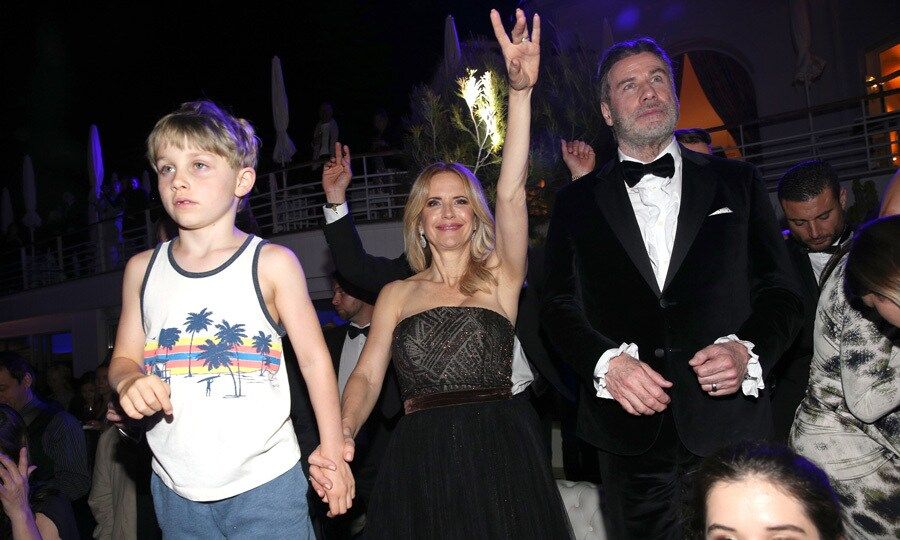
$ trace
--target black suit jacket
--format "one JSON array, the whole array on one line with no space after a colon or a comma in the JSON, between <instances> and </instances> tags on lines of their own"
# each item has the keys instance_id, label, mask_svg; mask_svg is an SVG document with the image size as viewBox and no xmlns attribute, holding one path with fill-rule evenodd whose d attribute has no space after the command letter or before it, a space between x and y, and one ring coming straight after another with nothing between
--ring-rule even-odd
<instances>
[{"instance_id":1,"label":"black suit jacket","mask_svg":"<svg viewBox=\"0 0 900 540\"><path fill-rule=\"evenodd\" d=\"M390 282L408 278L413 272L404 254L394 259L370 255L365 252L351 216L348 215L324 226L324 234L332 254L336 269L346 280L357 287L369 292L372 299L376 298L381 289ZM554 361L544 344L539 331L539 313L540 309L539 290L543 277L540 252L532 250L529 254L527 284L520 298L519 309L516 325L516 332L527 358L538 372L536 376L542 377L555 389L570 401L574 399L570 391L563 383Z\"/></svg>"},{"instance_id":2,"label":"black suit jacket","mask_svg":"<svg viewBox=\"0 0 900 540\"><path fill-rule=\"evenodd\" d=\"M788 236L785 243L789 256L798 276L799 288L804 309L802 325L796 337L773 372L772 377L774 381L785 377L796 382L805 388L809 375L809 370L813 347L813 331L815 314L820 292L820 289L807 252L799 242Z\"/></svg>"},{"instance_id":3,"label":"black suit jacket","mask_svg":"<svg viewBox=\"0 0 900 540\"><path fill-rule=\"evenodd\" d=\"M672 256L664 288L660 291L616 160L589 177L564 187L557 196L549 228L546 257L547 275L541 319L554 345L583 381L578 423L579 434L592 444L615 454L638 455L649 449L659 433L662 415L631 416L615 400L598 398L593 387L593 370L602 353L625 342L637 343L640 359L672 382L670 407L680 439L693 454L708 455L720 446L739 440L770 437L772 427L769 397L749 398L741 393L714 399L703 392L688 361L698 350L731 333L754 344L765 376L797 333L802 310L795 277L766 192L755 168L748 164L694 153L681 147L683 165L681 202ZM732 212L709 215L725 207Z\"/></svg>"}]
</instances>

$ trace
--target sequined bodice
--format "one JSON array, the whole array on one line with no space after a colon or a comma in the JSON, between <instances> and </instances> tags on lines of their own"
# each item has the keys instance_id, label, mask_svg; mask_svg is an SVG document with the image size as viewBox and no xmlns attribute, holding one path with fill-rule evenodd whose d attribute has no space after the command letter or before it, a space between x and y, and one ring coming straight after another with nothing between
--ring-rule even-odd
<instances>
[{"instance_id":1,"label":"sequined bodice","mask_svg":"<svg viewBox=\"0 0 900 540\"><path fill-rule=\"evenodd\" d=\"M393 359L400 385L403 399L445 392L503 387L510 387L511 379L514 330L509 320L497 312L480 307L442 306L423 311L401 320L395 329L392 350Z\"/></svg>"}]
</instances>

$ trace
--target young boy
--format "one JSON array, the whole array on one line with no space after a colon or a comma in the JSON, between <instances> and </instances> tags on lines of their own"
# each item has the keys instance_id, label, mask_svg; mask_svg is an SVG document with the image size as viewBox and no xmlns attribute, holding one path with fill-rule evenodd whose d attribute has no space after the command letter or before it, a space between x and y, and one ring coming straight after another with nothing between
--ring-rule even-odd
<instances>
[{"instance_id":1,"label":"young boy","mask_svg":"<svg viewBox=\"0 0 900 540\"><path fill-rule=\"evenodd\" d=\"M148 138L148 156L158 176L159 193L166 211L178 226L178 237L130 259L124 273L122 310L109 377L127 416L148 422L147 438L153 453L151 488L159 522L165 537L313 538L306 505L307 482L299 466L300 451L289 417L290 400L280 338L286 331L294 345L319 426L321 449L337 466L329 473L334 485L327 495L331 514L343 513L350 507L354 489L353 478L341 454L343 440L335 375L298 259L289 249L267 243L234 227L237 205L254 185L258 142L250 123L227 114L210 101L187 103L158 122Z\"/></svg>"}]
</instances>

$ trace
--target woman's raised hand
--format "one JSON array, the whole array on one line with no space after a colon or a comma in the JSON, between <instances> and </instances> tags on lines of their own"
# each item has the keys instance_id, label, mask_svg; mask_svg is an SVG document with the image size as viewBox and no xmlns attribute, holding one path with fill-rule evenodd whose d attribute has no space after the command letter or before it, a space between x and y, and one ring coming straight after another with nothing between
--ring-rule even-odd
<instances>
[{"instance_id":1,"label":"woman's raised hand","mask_svg":"<svg viewBox=\"0 0 900 540\"><path fill-rule=\"evenodd\" d=\"M516 9L516 20L510 36L507 35L499 14L496 10L492 10L490 15L495 35L500 45L507 66L509 82L512 89L517 90L524 90L534 86L538 78L540 55L540 18L538 14L533 15L532 31L529 37L525 13L520 9Z\"/></svg>"}]
</instances>

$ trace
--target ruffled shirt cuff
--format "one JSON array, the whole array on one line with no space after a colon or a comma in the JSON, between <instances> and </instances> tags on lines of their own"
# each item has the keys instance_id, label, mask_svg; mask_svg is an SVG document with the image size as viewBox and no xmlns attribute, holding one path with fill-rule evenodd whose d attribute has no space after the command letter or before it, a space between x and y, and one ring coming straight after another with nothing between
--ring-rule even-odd
<instances>
[{"instance_id":1,"label":"ruffled shirt cuff","mask_svg":"<svg viewBox=\"0 0 900 540\"><path fill-rule=\"evenodd\" d=\"M336 207L332 208L327 205L323 206L323 212L326 224L330 224L348 215L350 209L346 201Z\"/></svg>"},{"instance_id":2,"label":"ruffled shirt cuff","mask_svg":"<svg viewBox=\"0 0 900 540\"><path fill-rule=\"evenodd\" d=\"M747 372L741 384L742 391L745 396L759 397L759 390L765 389L762 372L762 368L759 362L759 356L753 352L754 344L751 342L742 340L733 334L717 339L714 344L720 344L730 342L738 342L745 346L749 355L749 360L747 366Z\"/></svg>"},{"instance_id":3,"label":"ruffled shirt cuff","mask_svg":"<svg viewBox=\"0 0 900 540\"><path fill-rule=\"evenodd\" d=\"M638 346L633 343L623 343L620 347L607 350L602 355L596 365L593 373L594 377L594 386L597 392L596 396L600 398L613 399L613 397L606 388L605 376L609 368L609 364L612 359L622 354L626 354L638 360Z\"/></svg>"}]
</instances>

